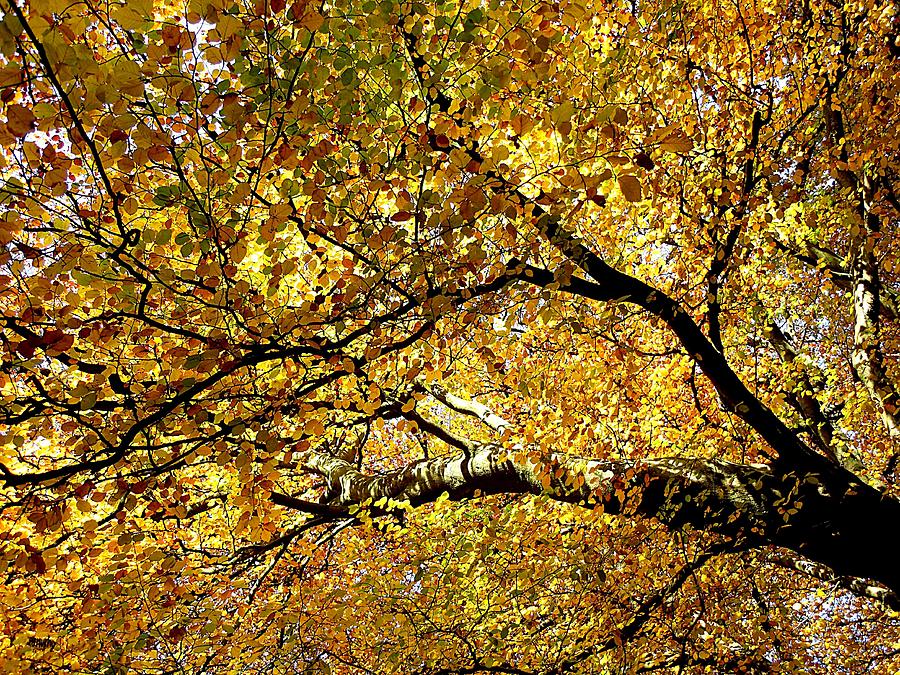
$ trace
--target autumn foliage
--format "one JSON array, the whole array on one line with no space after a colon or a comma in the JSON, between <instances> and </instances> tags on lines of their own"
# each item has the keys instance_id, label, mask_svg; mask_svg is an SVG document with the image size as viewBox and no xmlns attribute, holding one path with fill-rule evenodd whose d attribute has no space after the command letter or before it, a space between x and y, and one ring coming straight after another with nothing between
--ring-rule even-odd
<instances>
[{"instance_id":1,"label":"autumn foliage","mask_svg":"<svg viewBox=\"0 0 900 675\"><path fill-rule=\"evenodd\" d=\"M892 673L900 669L900 364L900 15L886 0L633 0L328 0L0 0L0 573L0 671L20 673L702 673Z\"/></svg>"}]
</instances>

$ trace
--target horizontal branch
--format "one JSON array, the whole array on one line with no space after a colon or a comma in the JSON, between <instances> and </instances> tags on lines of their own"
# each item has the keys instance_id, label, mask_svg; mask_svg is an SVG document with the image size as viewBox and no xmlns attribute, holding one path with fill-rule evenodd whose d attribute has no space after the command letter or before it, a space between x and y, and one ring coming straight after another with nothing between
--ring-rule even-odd
<instances>
[{"instance_id":1,"label":"horizontal branch","mask_svg":"<svg viewBox=\"0 0 900 675\"><path fill-rule=\"evenodd\" d=\"M816 268L826 270L829 274L831 282L838 288L844 291L852 291L854 286L851 274L841 258L834 252L826 248L809 242L803 249L792 243L776 242L779 248L789 253L798 260ZM886 320L896 320L900 314L900 293L892 289L882 286L880 298L880 309L881 317Z\"/></svg>"},{"instance_id":2,"label":"horizontal branch","mask_svg":"<svg viewBox=\"0 0 900 675\"><path fill-rule=\"evenodd\" d=\"M842 576L836 574L829 568L818 563L785 555L777 555L773 559L778 565L791 569L850 591L857 595L877 600L886 607L896 612L900 611L900 598L894 593L883 587L870 584L859 578Z\"/></svg>"},{"instance_id":3,"label":"horizontal branch","mask_svg":"<svg viewBox=\"0 0 900 675\"><path fill-rule=\"evenodd\" d=\"M859 485L846 487L843 471L836 468L837 476L817 473L779 472L775 466L736 463L717 459L667 458L611 461L577 458L562 454L514 453L495 445L481 445L473 451L414 462L384 474L368 474L342 459L310 450L302 458L305 468L323 476L328 486L328 506L336 510L367 506L386 498L420 506L445 496L456 501L482 494L521 494L544 495L554 500L590 508L603 508L608 514L655 518L674 530L690 526L727 537L737 546L777 545L830 568L839 575L874 579L895 591L900 587L900 571L883 549L883 541L896 535L892 523L900 522L900 503Z\"/></svg>"}]
</instances>

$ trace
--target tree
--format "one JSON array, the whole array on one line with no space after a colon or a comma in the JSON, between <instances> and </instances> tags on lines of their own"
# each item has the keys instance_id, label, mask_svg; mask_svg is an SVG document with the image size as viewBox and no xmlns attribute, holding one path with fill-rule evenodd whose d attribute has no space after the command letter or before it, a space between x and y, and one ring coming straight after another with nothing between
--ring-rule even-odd
<instances>
[{"instance_id":1,"label":"tree","mask_svg":"<svg viewBox=\"0 0 900 675\"><path fill-rule=\"evenodd\" d=\"M0 375L0 546L3 668L11 672L583 673L628 672L892 672L900 666L900 560L895 551L900 489L898 107L900 31L896 6L879 0L759 2L435 1L190 0L186 3L4 0L0 25L2 368Z\"/></svg>"}]
</instances>

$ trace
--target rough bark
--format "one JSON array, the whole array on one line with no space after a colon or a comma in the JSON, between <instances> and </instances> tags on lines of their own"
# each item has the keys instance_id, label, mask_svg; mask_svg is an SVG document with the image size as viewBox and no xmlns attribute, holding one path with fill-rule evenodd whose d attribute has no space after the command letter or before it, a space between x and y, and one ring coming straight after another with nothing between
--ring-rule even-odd
<instances>
[{"instance_id":1,"label":"rough bark","mask_svg":"<svg viewBox=\"0 0 900 675\"><path fill-rule=\"evenodd\" d=\"M854 324L854 348L852 358L853 367L866 389L891 437L900 439L900 395L888 376L883 361L880 340L880 288L877 263L871 243L867 240L860 243L852 264Z\"/></svg>"},{"instance_id":2,"label":"rough bark","mask_svg":"<svg viewBox=\"0 0 900 675\"><path fill-rule=\"evenodd\" d=\"M900 520L900 502L882 495L861 482L848 482L846 471L838 467L828 474L815 469L779 471L778 466L740 464L722 460L671 458L636 461L612 461L581 459L562 454L551 454L536 462L495 445L482 445L472 452L414 462L398 470L379 475L366 474L348 462L317 452L306 453L305 467L324 476L329 485L329 508L366 507L390 498L416 506L437 500L443 494L456 501L480 494L544 494L555 500L591 508L601 507L610 514L655 518L674 530L690 526L733 539L735 547L773 544L785 548L834 570L837 575L873 579L896 593L900 588L900 568L886 550Z\"/></svg>"},{"instance_id":3,"label":"rough bark","mask_svg":"<svg viewBox=\"0 0 900 675\"><path fill-rule=\"evenodd\" d=\"M857 210L859 225L852 231L853 237L850 248L849 284L853 293L854 343L852 365L867 391L891 437L900 439L900 394L884 368L880 336L880 320L885 300L891 300L881 287L878 262L875 251L876 240L880 237L880 218L874 207L878 190L877 181L864 171L859 172L841 171L837 176L846 189L855 190L858 199ZM829 133L837 144L842 144L846 141L844 120L841 111L832 107L829 92L823 109ZM846 162L846 147L841 145L841 161Z\"/></svg>"}]
</instances>

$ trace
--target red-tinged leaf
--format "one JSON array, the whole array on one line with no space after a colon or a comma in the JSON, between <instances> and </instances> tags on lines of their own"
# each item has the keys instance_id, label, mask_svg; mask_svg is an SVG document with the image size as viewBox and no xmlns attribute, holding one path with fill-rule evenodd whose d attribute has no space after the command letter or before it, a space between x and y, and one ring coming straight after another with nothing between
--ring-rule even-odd
<instances>
[{"instance_id":1,"label":"red-tinged leaf","mask_svg":"<svg viewBox=\"0 0 900 675\"><path fill-rule=\"evenodd\" d=\"M392 217L391 215L391 220L395 222L402 222L410 220L414 216L411 212L404 210L396 212Z\"/></svg>"},{"instance_id":2,"label":"red-tinged leaf","mask_svg":"<svg viewBox=\"0 0 900 675\"><path fill-rule=\"evenodd\" d=\"M74 344L75 337L69 334L65 334L51 345L52 351L59 353L67 352Z\"/></svg>"},{"instance_id":3,"label":"red-tinged leaf","mask_svg":"<svg viewBox=\"0 0 900 675\"><path fill-rule=\"evenodd\" d=\"M35 551L30 555L30 560L36 571L40 574L44 574L47 569L46 561L44 559L40 551Z\"/></svg>"},{"instance_id":4,"label":"red-tinged leaf","mask_svg":"<svg viewBox=\"0 0 900 675\"><path fill-rule=\"evenodd\" d=\"M165 162L170 156L168 148L160 145L153 145L148 150L148 158L155 162Z\"/></svg>"},{"instance_id":5,"label":"red-tinged leaf","mask_svg":"<svg viewBox=\"0 0 900 675\"><path fill-rule=\"evenodd\" d=\"M161 30L161 36L164 44L171 49L173 49L179 45L181 40L181 32L180 28L172 24L168 24Z\"/></svg>"},{"instance_id":6,"label":"red-tinged leaf","mask_svg":"<svg viewBox=\"0 0 900 675\"><path fill-rule=\"evenodd\" d=\"M29 359L34 357L37 344L36 342L28 339L18 343L16 350L22 357Z\"/></svg>"},{"instance_id":7,"label":"red-tinged leaf","mask_svg":"<svg viewBox=\"0 0 900 675\"><path fill-rule=\"evenodd\" d=\"M38 249L22 242L14 241L13 245L20 251L30 260L38 260L41 256L41 251Z\"/></svg>"},{"instance_id":8,"label":"red-tinged leaf","mask_svg":"<svg viewBox=\"0 0 900 675\"><path fill-rule=\"evenodd\" d=\"M87 495L92 491L94 487L94 483L90 481L86 481L74 489L74 493L78 498L83 498Z\"/></svg>"},{"instance_id":9,"label":"red-tinged leaf","mask_svg":"<svg viewBox=\"0 0 900 675\"><path fill-rule=\"evenodd\" d=\"M147 480L142 480L131 484L129 487L129 491L135 494L140 494L147 490L148 484Z\"/></svg>"},{"instance_id":10,"label":"red-tinged leaf","mask_svg":"<svg viewBox=\"0 0 900 675\"><path fill-rule=\"evenodd\" d=\"M65 333L63 331L56 329L47 329L41 338L41 344L46 346L47 345L52 345L65 337Z\"/></svg>"},{"instance_id":11,"label":"red-tinged leaf","mask_svg":"<svg viewBox=\"0 0 900 675\"><path fill-rule=\"evenodd\" d=\"M641 152L634 156L633 163L637 166L643 168L647 170L652 170L655 166L654 162L650 155L645 152Z\"/></svg>"}]
</instances>

